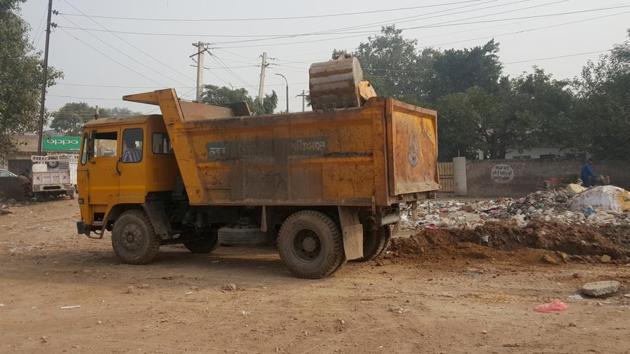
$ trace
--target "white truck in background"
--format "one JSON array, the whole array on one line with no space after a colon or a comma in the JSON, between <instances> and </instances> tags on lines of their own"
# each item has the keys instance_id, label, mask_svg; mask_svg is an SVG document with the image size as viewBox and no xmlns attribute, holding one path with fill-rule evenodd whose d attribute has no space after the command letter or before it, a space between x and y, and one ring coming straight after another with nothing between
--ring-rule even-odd
<instances>
[{"instance_id":1,"label":"white truck in background","mask_svg":"<svg viewBox=\"0 0 630 354\"><path fill-rule=\"evenodd\" d=\"M57 154L59 155L36 156L30 156L33 163L32 170L32 188L33 196L38 200L65 195L73 199L76 189L76 173L78 156L73 154Z\"/></svg>"}]
</instances>

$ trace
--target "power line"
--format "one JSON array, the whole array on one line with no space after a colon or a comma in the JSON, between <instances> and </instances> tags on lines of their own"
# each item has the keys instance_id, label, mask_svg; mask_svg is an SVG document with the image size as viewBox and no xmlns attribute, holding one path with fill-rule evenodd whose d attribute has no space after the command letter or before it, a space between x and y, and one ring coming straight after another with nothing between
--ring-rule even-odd
<instances>
[{"instance_id":1,"label":"power line","mask_svg":"<svg viewBox=\"0 0 630 354\"><path fill-rule=\"evenodd\" d=\"M474 24L498 22L518 20L538 18L542 18L560 16L584 13L603 11L615 9L628 8L630 5L624 5L620 6L590 9L574 11L562 12L546 14L525 16L508 18L465 22L452 23L448 23L428 25L409 27L399 29L404 31L408 30L417 29L433 28L455 26Z\"/></svg>"},{"instance_id":2,"label":"power line","mask_svg":"<svg viewBox=\"0 0 630 354\"><path fill-rule=\"evenodd\" d=\"M115 98L95 97L84 97L78 96L58 95L52 95L48 95L52 97L66 98L90 100L107 100L118 101L123 102L122 98Z\"/></svg>"},{"instance_id":3,"label":"power line","mask_svg":"<svg viewBox=\"0 0 630 354\"><path fill-rule=\"evenodd\" d=\"M465 42L477 40L485 40L501 36L514 35L546 29L559 27L573 24L577 24L592 21L626 14L630 14L630 11L626 11L617 13L597 16L583 19L536 27L532 27L515 31L492 34L483 36L452 41L427 44L422 47L429 48ZM282 63L310 64L319 60L300 61L296 60L291 60L289 61L281 59L276 59L281 63L277 65L283 65ZM456 34L465 33L469 31L459 31L455 32L450 32L434 36L424 36L423 38L439 37L450 36ZM493 28L494 26L487 28Z\"/></svg>"},{"instance_id":4,"label":"power line","mask_svg":"<svg viewBox=\"0 0 630 354\"><path fill-rule=\"evenodd\" d=\"M115 46L110 44L99 37L93 34L88 31L84 31L89 35L96 39L101 43L112 49L117 52L126 57L137 64L150 70L166 79L170 81L179 82L177 83L183 84L178 79L174 79L168 76L161 71L149 66L145 63L130 55ZM71 23L77 25L65 17L63 18ZM61 25L57 27L62 27ZM153 80L154 82L158 81Z\"/></svg>"},{"instance_id":5,"label":"power line","mask_svg":"<svg viewBox=\"0 0 630 354\"><path fill-rule=\"evenodd\" d=\"M84 83L69 83L62 82L58 83L55 83L55 85L66 86L89 87L108 88L121 88L142 89L153 89L156 87L154 86L134 86L112 85L104 85ZM183 88L185 89L194 88L194 86L177 86L171 88Z\"/></svg>"},{"instance_id":6,"label":"power line","mask_svg":"<svg viewBox=\"0 0 630 354\"><path fill-rule=\"evenodd\" d=\"M229 44L250 42L279 39L303 37L308 36L360 34L362 35L379 32L374 30L352 31L349 30L385 24L410 22L411 21L441 17L470 12L470 10L448 13L436 16L427 16L470 7L470 5L443 10L434 12L394 19L347 27L337 28L314 32L308 32L288 34L245 34L241 35L229 34L218 34L214 33L210 34L176 33L165 33L130 31L118 31L98 29L93 28L64 26L67 29L125 34L151 36L191 37L239 38L255 38L245 40L217 42L213 44ZM523 2L529 2L534 0L520 0L512 2L474 9L476 11L512 5ZM524 8L514 9L505 12L513 12L567 1L569 0L562 0L555 2L547 3ZM499 13L488 14L471 18L483 17L505 13L504 11ZM482 3L484 4L499 1L497 0L491 0Z\"/></svg>"},{"instance_id":7,"label":"power line","mask_svg":"<svg viewBox=\"0 0 630 354\"><path fill-rule=\"evenodd\" d=\"M152 55L144 50L123 38L113 33L105 26L92 18L66 0L63 1L66 3L76 11L80 12L82 14L86 17L91 21L110 33L112 35L125 43L129 46L137 50L146 56L175 73L184 77L187 77L187 74L183 73L180 71L175 69L170 65L160 60L154 55Z\"/></svg>"},{"instance_id":8,"label":"power line","mask_svg":"<svg viewBox=\"0 0 630 354\"><path fill-rule=\"evenodd\" d=\"M247 87L254 88L256 88L256 86L252 85L249 84L233 71L220 59L215 53L211 54L211 58L212 58L217 62L233 76L240 81Z\"/></svg>"},{"instance_id":9,"label":"power line","mask_svg":"<svg viewBox=\"0 0 630 354\"><path fill-rule=\"evenodd\" d=\"M550 60L571 57L608 52L612 51L609 49L607 50L601 50L582 52L566 54L548 57L528 59L521 60L509 62L501 62L501 64L507 65L514 64L532 62ZM386 68L370 67L366 67L363 71L369 72L373 71L381 73L415 73L422 72L422 70L406 69L394 69ZM371 75L377 77L387 77L380 75Z\"/></svg>"},{"instance_id":10,"label":"power line","mask_svg":"<svg viewBox=\"0 0 630 354\"><path fill-rule=\"evenodd\" d=\"M570 57L580 56L592 54L597 54L601 53L610 52L611 50L610 49L606 50L593 51L576 53L570 54L547 57L532 59L507 62L502 63L502 64L507 65L514 64L531 62L536 61L540 61L551 60Z\"/></svg>"},{"instance_id":11,"label":"power line","mask_svg":"<svg viewBox=\"0 0 630 354\"><path fill-rule=\"evenodd\" d=\"M511 2L484 7L468 9L472 5L467 5L433 12L382 21L358 25L325 30L317 32L303 33L276 36L272 38L238 40L218 42L214 43L218 45L225 44L232 44L252 42L256 42L279 39L302 37L316 35L335 35L358 34L365 35L379 32L379 30L373 30L351 31L353 30L391 24L396 24L442 17L483 10L517 4L523 2L529 2L534 0L518 0ZM480 4L486 4L495 2L500 0L489 0ZM523 9L513 9L506 12L518 11ZM485 17L493 14L487 14L476 17ZM467 9L462 11L452 12L452 10L460 10ZM535 7L544 6L546 4L534 6ZM559 0L562 2L567 0Z\"/></svg>"},{"instance_id":12,"label":"power line","mask_svg":"<svg viewBox=\"0 0 630 354\"><path fill-rule=\"evenodd\" d=\"M37 47L41 38L42 34L44 33L43 29L43 25L46 20L47 15L46 11L42 16L36 31L34 32L33 32L36 37L36 38L33 42L32 40L32 45L35 47Z\"/></svg>"},{"instance_id":13,"label":"power line","mask_svg":"<svg viewBox=\"0 0 630 354\"><path fill-rule=\"evenodd\" d=\"M434 47L453 44L471 41L476 40L480 40L502 36L513 35L553 28L574 24L582 23L595 20L611 17L617 16L630 13L630 11L623 12L599 16L592 17L579 20L570 21L557 24L547 25L536 27L532 27L515 31L501 33L478 37L446 42L429 44L424 47Z\"/></svg>"},{"instance_id":14,"label":"power line","mask_svg":"<svg viewBox=\"0 0 630 354\"><path fill-rule=\"evenodd\" d=\"M161 84L150 77L145 75L142 73L137 71L131 67L115 59L104 52L88 43L66 31L62 29L61 30L65 33L76 40L80 42L86 46L94 50L100 54L121 66L152 82L156 83L158 85L162 86Z\"/></svg>"},{"instance_id":15,"label":"power line","mask_svg":"<svg viewBox=\"0 0 630 354\"><path fill-rule=\"evenodd\" d=\"M630 5L624 5L622 6L608 7L584 10L564 12L536 15L516 17L475 21L459 22L450 22L428 25L403 28L398 29L402 31L406 31L416 29L425 29L445 27L465 25L509 21L529 19L550 17L576 14L603 11L630 7ZM266 47L273 46L281 46L311 43L341 39L363 37L363 35L350 35L341 37L312 40L308 40L277 43L265 44ZM234 46L221 46L216 49L222 49L227 48L231 49L236 48L243 48L258 47L261 45L238 45Z\"/></svg>"},{"instance_id":16,"label":"power line","mask_svg":"<svg viewBox=\"0 0 630 354\"><path fill-rule=\"evenodd\" d=\"M350 16L388 12L406 11L416 9L438 7L466 3L472 3L482 1L480 0L465 0L465 1L408 7L393 8L377 10L370 10L354 12L347 12L316 15L291 16L281 17L236 18L207 18L187 19L165 18L122 17L116 16L91 15L67 13L62 14L69 16L87 16L95 18L135 21L148 21L171 22L234 22L257 21L293 20L332 17Z\"/></svg>"}]
</instances>

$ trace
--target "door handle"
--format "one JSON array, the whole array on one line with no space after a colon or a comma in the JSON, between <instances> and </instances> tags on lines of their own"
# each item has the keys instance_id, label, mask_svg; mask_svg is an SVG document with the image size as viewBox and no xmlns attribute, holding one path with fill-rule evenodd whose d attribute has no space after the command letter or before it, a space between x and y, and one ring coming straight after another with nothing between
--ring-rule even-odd
<instances>
[{"instance_id":1,"label":"door handle","mask_svg":"<svg viewBox=\"0 0 630 354\"><path fill-rule=\"evenodd\" d=\"M122 175L121 174L121 171L119 169L119 164L121 159L118 159L116 162L115 169L118 176Z\"/></svg>"}]
</instances>

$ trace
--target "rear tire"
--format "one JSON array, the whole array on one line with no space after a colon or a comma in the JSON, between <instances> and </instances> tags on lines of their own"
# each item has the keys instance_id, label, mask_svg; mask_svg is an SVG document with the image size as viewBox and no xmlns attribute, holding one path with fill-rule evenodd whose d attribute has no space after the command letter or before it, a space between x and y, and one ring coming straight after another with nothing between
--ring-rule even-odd
<instances>
[{"instance_id":1,"label":"rear tire","mask_svg":"<svg viewBox=\"0 0 630 354\"><path fill-rule=\"evenodd\" d=\"M327 277L339 268L346 261L343 246L343 239L338 226L329 216L317 211L305 210L294 213L285 220L281 227L277 241L280 257L292 273L298 277L304 278L315 279Z\"/></svg>"},{"instance_id":2,"label":"rear tire","mask_svg":"<svg viewBox=\"0 0 630 354\"><path fill-rule=\"evenodd\" d=\"M363 246L364 256L356 261L364 262L376 259L386 250L390 243L391 237L391 227L387 225L374 229L369 225L364 225L364 244Z\"/></svg>"},{"instance_id":3,"label":"rear tire","mask_svg":"<svg viewBox=\"0 0 630 354\"><path fill-rule=\"evenodd\" d=\"M125 212L115 221L112 233L112 243L113 249L116 255L122 262L130 264L146 264L154 260L159 251L160 243L160 239L155 233L152 224L144 212L139 210L130 210Z\"/></svg>"},{"instance_id":4,"label":"rear tire","mask_svg":"<svg viewBox=\"0 0 630 354\"><path fill-rule=\"evenodd\" d=\"M212 231L202 234L196 235L198 238L183 242L184 246L193 254L206 254L210 253L215 250L218 246L218 230L210 230Z\"/></svg>"}]
</instances>

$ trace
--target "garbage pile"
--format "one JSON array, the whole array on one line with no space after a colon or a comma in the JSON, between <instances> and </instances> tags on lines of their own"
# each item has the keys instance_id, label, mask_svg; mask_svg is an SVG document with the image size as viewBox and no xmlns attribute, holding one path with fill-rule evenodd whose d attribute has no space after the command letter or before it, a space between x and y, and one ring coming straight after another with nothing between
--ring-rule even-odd
<instances>
[{"instance_id":1,"label":"garbage pile","mask_svg":"<svg viewBox=\"0 0 630 354\"><path fill-rule=\"evenodd\" d=\"M561 224L580 224L598 226L605 225L630 225L630 192L616 186L601 186L588 189L573 184L564 188L552 190L538 191L521 198L502 198L490 200L429 200L418 203L416 208L408 207L403 216L401 225L403 229L414 230L441 228L451 229L458 228L472 229L490 222L511 222L521 227L525 227L532 221L554 222Z\"/></svg>"},{"instance_id":2,"label":"garbage pile","mask_svg":"<svg viewBox=\"0 0 630 354\"><path fill-rule=\"evenodd\" d=\"M6 205L2 204L1 206L0 204L0 215L12 214L12 212L10 210L8 205Z\"/></svg>"}]
</instances>

